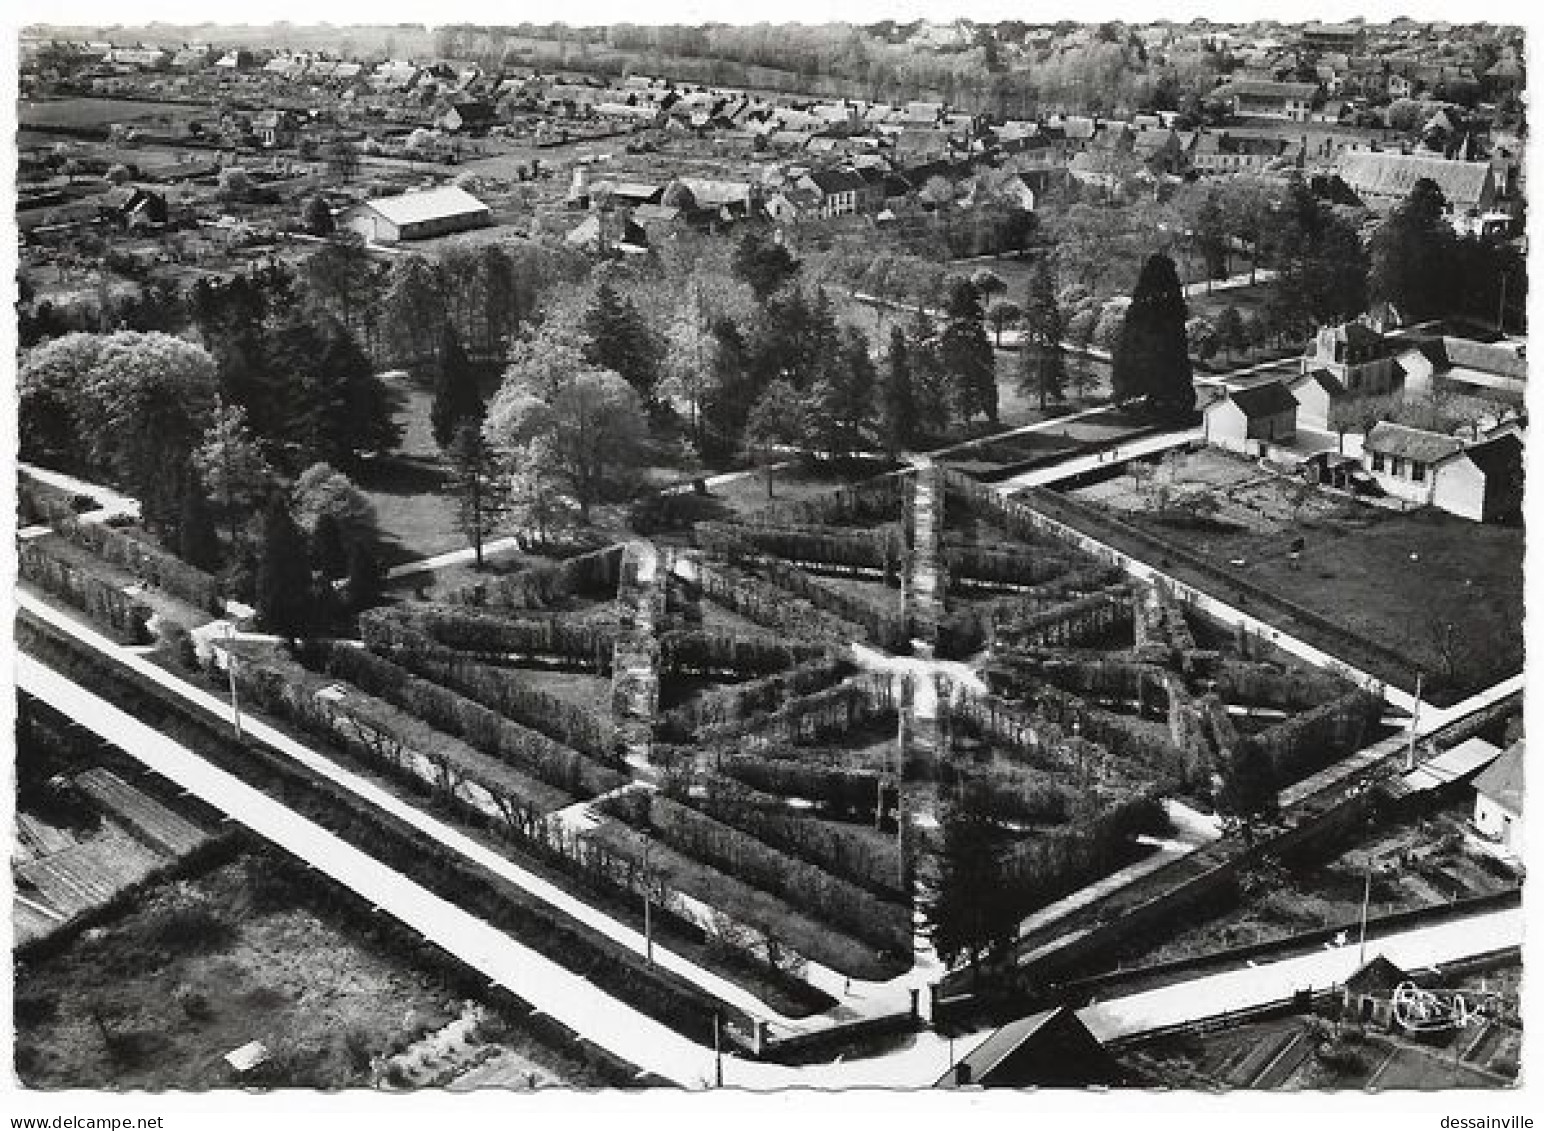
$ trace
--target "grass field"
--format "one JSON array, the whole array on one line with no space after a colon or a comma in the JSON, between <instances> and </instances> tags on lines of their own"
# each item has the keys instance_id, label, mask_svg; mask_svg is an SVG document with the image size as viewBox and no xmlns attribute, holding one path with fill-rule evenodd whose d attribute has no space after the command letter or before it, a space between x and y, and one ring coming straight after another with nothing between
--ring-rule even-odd
<instances>
[{"instance_id":1,"label":"grass field","mask_svg":"<svg viewBox=\"0 0 1544 1131\"><path fill-rule=\"evenodd\" d=\"M1396 513L1319 491L1296 508L1297 483L1260 471L1245 461L1207 450L1161 470L1155 482L1180 490L1208 489L1223 504L1214 520L1201 523L1177 515L1160 516L1151 490L1140 493L1128 476L1080 489L1072 494L1115 511L1150 533L1210 559L1214 565L1329 619L1360 638L1405 654L1405 671L1385 673L1407 691L1415 670L1425 673L1428 690L1438 703L1487 686L1520 670L1524 658L1521 625L1523 529L1477 524L1434 510ZM1274 624L1275 611L1263 605L1253 611ZM1284 625L1313 640L1311 625ZM1185 564L1175 561L1170 568L1183 577ZM1334 654L1335 641L1323 643Z\"/></svg>"},{"instance_id":2,"label":"grass field","mask_svg":"<svg viewBox=\"0 0 1544 1131\"><path fill-rule=\"evenodd\" d=\"M67 98L56 100L22 100L18 107L18 123L23 127L42 129L54 127L107 129L110 125L120 123L130 125L187 121L210 113L210 107L180 103L163 103L99 98Z\"/></svg>"}]
</instances>

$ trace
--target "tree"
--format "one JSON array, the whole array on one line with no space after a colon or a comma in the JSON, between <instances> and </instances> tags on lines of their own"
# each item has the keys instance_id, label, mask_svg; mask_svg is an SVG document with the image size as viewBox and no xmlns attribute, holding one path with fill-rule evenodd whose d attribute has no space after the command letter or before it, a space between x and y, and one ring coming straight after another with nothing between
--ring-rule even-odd
<instances>
[{"instance_id":1,"label":"tree","mask_svg":"<svg viewBox=\"0 0 1544 1131\"><path fill-rule=\"evenodd\" d=\"M380 317L385 330L386 344L399 364L418 365L432 358L448 316L446 280L438 266L423 256L414 254L395 258L388 269L379 301Z\"/></svg>"},{"instance_id":2,"label":"tree","mask_svg":"<svg viewBox=\"0 0 1544 1131\"><path fill-rule=\"evenodd\" d=\"M276 475L246 424L246 413L242 406L222 406L218 408L214 421L205 432L201 443L192 454L193 467L224 515L232 541L237 539L241 513L255 508L270 494Z\"/></svg>"},{"instance_id":3,"label":"tree","mask_svg":"<svg viewBox=\"0 0 1544 1131\"><path fill-rule=\"evenodd\" d=\"M1452 312L1461 305L1456 258L1456 237L1445 216L1446 202L1438 185L1427 177L1417 180L1408 196L1374 232L1369 246L1370 262L1368 289L1372 299L1390 304L1408 321L1423 321Z\"/></svg>"},{"instance_id":4,"label":"tree","mask_svg":"<svg viewBox=\"0 0 1544 1131\"><path fill-rule=\"evenodd\" d=\"M1230 304L1219 314L1216 327L1217 342L1230 356L1244 352L1249 346L1248 333L1242 316L1236 306Z\"/></svg>"},{"instance_id":5,"label":"tree","mask_svg":"<svg viewBox=\"0 0 1544 1131\"><path fill-rule=\"evenodd\" d=\"M517 467L528 465L535 456L548 460L551 470L577 504L583 521L588 522L592 505L628 484L641 456L643 407L635 390L617 373L588 366L573 357L539 360L531 357L511 366L490 406L483 430L486 442Z\"/></svg>"},{"instance_id":6,"label":"tree","mask_svg":"<svg viewBox=\"0 0 1544 1131\"><path fill-rule=\"evenodd\" d=\"M336 579L344 576L348 567L348 545L338 520L334 514L324 511L316 519L309 541L309 560L313 569L320 573L324 579Z\"/></svg>"},{"instance_id":7,"label":"tree","mask_svg":"<svg viewBox=\"0 0 1544 1131\"><path fill-rule=\"evenodd\" d=\"M430 414L432 431L437 444L443 449L447 448L465 423L480 428L484 405L476 374L448 319L443 328Z\"/></svg>"},{"instance_id":8,"label":"tree","mask_svg":"<svg viewBox=\"0 0 1544 1131\"><path fill-rule=\"evenodd\" d=\"M383 571L375 545L367 542L356 542L350 546L347 575L347 588L351 606L357 610L371 606L379 600L383 578Z\"/></svg>"},{"instance_id":9,"label":"tree","mask_svg":"<svg viewBox=\"0 0 1544 1131\"><path fill-rule=\"evenodd\" d=\"M497 467L494 455L483 439L480 422L465 419L458 428L447 451L454 473L454 482L458 498L458 524L474 549L475 569L482 570L484 563L483 554L484 540L495 528L500 509L497 486Z\"/></svg>"},{"instance_id":10,"label":"tree","mask_svg":"<svg viewBox=\"0 0 1544 1131\"><path fill-rule=\"evenodd\" d=\"M929 885L924 911L930 939L939 956L951 966L964 956L977 972L981 961L988 953L1008 946L1018 925L1013 902L1007 898L1009 879L1001 859L1006 846L1003 831L967 793L965 803L948 807L941 822L943 831L936 876Z\"/></svg>"},{"instance_id":11,"label":"tree","mask_svg":"<svg viewBox=\"0 0 1544 1131\"><path fill-rule=\"evenodd\" d=\"M808 426L805 417L805 399L789 382L778 380L769 384L751 410L745 429L745 445L763 465L768 499L773 497L773 474L777 447L802 444Z\"/></svg>"},{"instance_id":12,"label":"tree","mask_svg":"<svg viewBox=\"0 0 1544 1131\"><path fill-rule=\"evenodd\" d=\"M287 438L299 445L304 459L346 467L354 465L361 451L382 452L397 444L401 431L393 419L390 397L351 333L339 323L328 318L318 327L292 317L271 334L274 368L292 373L294 407Z\"/></svg>"},{"instance_id":13,"label":"tree","mask_svg":"<svg viewBox=\"0 0 1544 1131\"><path fill-rule=\"evenodd\" d=\"M183 475L183 502L178 528L178 555L185 561L196 568L211 573L219 569L221 555L219 542L202 485L196 472L189 468Z\"/></svg>"},{"instance_id":14,"label":"tree","mask_svg":"<svg viewBox=\"0 0 1544 1131\"><path fill-rule=\"evenodd\" d=\"M308 197L303 206L301 219L307 233L316 236L328 236L334 232L335 226L331 209L324 197L319 194Z\"/></svg>"},{"instance_id":15,"label":"tree","mask_svg":"<svg viewBox=\"0 0 1544 1131\"><path fill-rule=\"evenodd\" d=\"M375 505L346 475L326 463L317 463L304 470L296 481L292 491L293 517L305 531L314 531L322 515L331 515L346 545L361 541L374 542L379 535Z\"/></svg>"},{"instance_id":16,"label":"tree","mask_svg":"<svg viewBox=\"0 0 1544 1131\"><path fill-rule=\"evenodd\" d=\"M912 443L917 431L917 413L906 333L900 326L892 328L889 350L880 397L880 432L886 452L893 458Z\"/></svg>"},{"instance_id":17,"label":"tree","mask_svg":"<svg viewBox=\"0 0 1544 1131\"><path fill-rule=\"evenodd\" d=\"M1008 300L999 300L991 304L987 311L987 317L993 328L994 334L994 344L996 348L1002 348L1002 333L1005 328L1018 322L1023 316L1023 309L1017 304Z\"/></svg>"},{"instance_id":18,"label":"tree","mask_svg":"<svg viewBox=\"0 0 1544 1131\"><path fill-rule=\"evenodd\" d=\"M597 285L582 320L586 339L584 357L591 366L619 374L632 386L644 403L652 402L659 377L661 349L657 336L630 298L619 293L609 280L603 278Z\"/></svg>"},{"instance_id":19,"label":"tree","mask_svg":"<svg viewBox=\"0 0 1544 1131\"><path fill-rule=\"evenodd\" d=\"M311 577L307 541L281 496L276 493L270 500L263 522L261 554L256 583L256 606L259 622L268 631L292 638L300 636L305 630L312 615Z\"/></svg>"},{"instance_id":20,"label":"tree","mask_svg":"<svg viewBox=\"0 0 1544 1131\"><path fill-rule=\"evenodd\" d=\"M1113 356L1112 383L1116 402L1126 404L1145 397L1148 409L1157 418L1176 422L1187 419L1194 411L1195 397L1192 372L1186 336L1186 306L1172 259L1157 253L1146 260L1132 297Z\"/></svg>"},{"instance_id":21,"label":"tree","mask_svg":"<svg viewBox=\"0 0 1544 1131\"><path fill-rule=\"evenodd\" d=\"M57 461L65 466L79 465L89 460L90 448L84 428L83 415L90 415L84 403L88 386L94 375L106 340L103 335L75 332L35 345L22 359L17 378L17 408L20 449L25 458L47 462Z\"/></svg>"},{"instance_id":22,"label":"tree","mask_svg":"<svg viewBox=\"0 0 1544 1131\"><path fill-rule=\"evenodd\" d=\"M163 333L119 332L103 337L77 410L88 459L141 501L143 518L153 527L174 524L182 503L179 488L182 471L215 414L216 374L214 361L204 348Z\"/></svg>"},{"instance_id":23,"label":"tree","mask_svg":"<svg viewBox=\"0 0 1544 1131\"><path fill-rule=\"evenodd\" d=\"M1066 366L1062 345L1064 333L1060 309L1056 300L1054 283L1047 263L1043 260L1037 264L1029 282L1024 309L1021 354L1020 386L1025 395L1038 395L1040 408L1044 410L1050 400L1062 401L1067 380Z\"/></svg>"},{"instance_id":24,"label":"tree","mask_svg":"<svg viewBox=\"0 0 1544 1131\"><path fill-rule=\"evenodd\" d=\"M952 287L945 308L946 322L940 338L940 360L944 370L952 380L955 403L962 419L967 420L979 412L995 424L997 417L997 395L994 354L983 325L983 315L979 293L968 280L959 280Z\"/></svg>"},{"instance_id":25,"label":"tree","mask_svg":"<svg viewBox=\"0 0 1544 1131\"><path fill-rule=\"evenodd\" d=\"M238 166L228 166L220 171L218 178L217 194L221 200L229 202L242 202L250 200L255 192L255 184L246 169Z\"/></svg>"},{"instance_id":26,"label":"tree","mask_svg":"<svg viewBox=\"0 0 1544 1131\"><path fill-rule=\"evenodd\" d=\"M1368 258L1355 225L1317 200L1301 176L1294 174L1289 182L1286 199L1271 216L1267 237L1279 270L1273 297L1275 312L1282 327L1295 335L1305 333L1313 326L1335 324L1352 318L1366 310Z\"/></svg>"},{"instance_id":27,"label":"tree","mask_svg":"<svg viewBox=\"0 0 1544 1131\"><path fill-rule=\"evenodd\" d=\"M768 236L763 230L751 229L746 232L737 245L732 262L732 269L735 276L750 286L759 301L764 302L798 274L801 265L781 243Z\"/></svg>"},{"instance_id":28,"label":"tree","mask_svg":"<svg viewBox=\"0 0 1544 1131\"><path fill-rule=\"evenodd\" d=\"M870 355L867 337L857 327L845 326L835 363L828 367L827 374L815 387L813 401L818 406L816 440L829 452L843 456L862 449L865 430L874 419L877 370Z\"/></svg>"}]
</instances>

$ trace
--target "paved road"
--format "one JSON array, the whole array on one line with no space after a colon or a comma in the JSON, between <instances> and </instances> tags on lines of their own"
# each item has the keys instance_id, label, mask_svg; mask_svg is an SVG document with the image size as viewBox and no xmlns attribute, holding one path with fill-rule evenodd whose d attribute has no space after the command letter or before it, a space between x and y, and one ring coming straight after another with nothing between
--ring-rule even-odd
<instances>
[{"instance_id":1,"label":"paved road","mask_svg":"<svg viewBox=\"0 0 1544 1131\"><path fill-rule=\"evenodd\" d=\"M1202 430L1198 428L1183 431L1162 433L1126 443L1108 451L1100 451L1074 457L1049 466L1030 470L994 485L994 489L1006 494L1028 487L1048 485L1101 467L1127 462L1197 442L1204 438Z\"/></svg>"},{"instance_id":2,"label":"paved road","mask_svg":"<svg viewBox=\"0 0 1544 1131\"><path fill-rule=\"evenodd\" d=\"M1078 1015L1101 1040L1137 1035L1155 1029L1209 1018L1242 1009L1289 1000L1298 990L1321 990L1335 986L1360 967L1358 946L1354 943L1281 961L1215 974L1087 1006ZM1381 953L1398 968L1413 972L1520 944L1523 937L1523 908L1511 908L1391 935L1367 944L1365 962Z\"/></svg>"},{"instance_id":3,"label":"paved road","mask_svg":"<svg viewBox=\"0 0 1544 1131\"><path fill-rule=\"evenodd\" d=\"M138 501L104 486L86 481L63 473L18 461L18 470L36 480L72 494L86 495L98 501L98 509L80 515L81 521L94 523L103 522L115 517L126 517L137 520L140 516L140 505Z\"/></svg>"}]
</instances>

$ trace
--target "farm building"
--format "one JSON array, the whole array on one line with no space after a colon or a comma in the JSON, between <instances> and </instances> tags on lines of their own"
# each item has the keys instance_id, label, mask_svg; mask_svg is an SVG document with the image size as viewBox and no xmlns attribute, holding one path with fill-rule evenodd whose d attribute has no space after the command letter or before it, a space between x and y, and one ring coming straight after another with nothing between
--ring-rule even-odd
<instances>
[{"instance_id":1,"label":"farm building","mask_svg":"<svg viewBox=\"0 0 1544 1131\"><path fill-rule=\"evenodd\" d=\"M1526 361L1522 348L1514 343L1487 343L1449 336L1424 341L1398 355L1397 361L1405 373L1406 391L1423 395L1431 394L1438 379L1445 384L1461 386L1463 392L1496 396L1521 403L1526 393Z\"/></svg>"},{"instance_id":2,"label":"farm building","mask_svg":"<svg viewBox=\"0 0 1544 1131\"><path fill-rule=\"evenodd\" d=\"M438 188L364 202L346 210L341 219L341 225L360 234L366 241L374 243L394 243L405 240L422 239L485 226L491 223L491 213L487 205L459 187L446 186Z\"/></svg>"},{"instance_id":3,"label":"farm building","mask_svg":"<svg viewBox=\"0 0 1544 1131\"><path fill-rule=\"evenodd\" d=\"M1205 407L1204 414L1205 435L1210 443L1229 450L1244 451L1266 444L1287 442L1295 436L1298 402L1281 381L1271 381L1245 389L1232 390Z\"/></svg>"},{"instance_id":4,"label":"farm building","mask_svg":"<svg viewBox=\"0 0 1544 1131\"><path fill-rule=\"evenodd\" d=\"M1475 805L1473 824L1479 832L1509 855L1522 860L1524 847L1523 811L1525 742L1519 739L1475 779Z\"/></svg>"}]
</instances>

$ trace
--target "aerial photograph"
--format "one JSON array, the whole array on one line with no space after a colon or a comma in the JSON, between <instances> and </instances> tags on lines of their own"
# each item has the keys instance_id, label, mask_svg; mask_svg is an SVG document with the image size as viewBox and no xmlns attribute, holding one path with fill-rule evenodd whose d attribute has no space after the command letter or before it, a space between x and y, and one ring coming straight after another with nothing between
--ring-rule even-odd
<instances>
[{"instance_id":1,"label":"aerial photograph","mask_svg":"<svg viewBox=\"0 0 1544 1131\"><path fill-rule=\"evenodd\" d=\"M1134 1093L1428 1093L1428 1117L1518 1108L1523 1064L1527 41L1523 24L1402 18L1194 20L1177 7L1123 20L907 18L703 23L682 3L599 24L514 4L502 24L414 22L281 22L209 5L196 25L99 4L100 22L14 25L14 564L8 588L14 721L9 1088L48 1115L184 1093L428 1092L509 1093L895 1089L931 1093Z\"/></svg>"}]
</instances>

